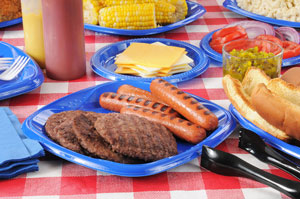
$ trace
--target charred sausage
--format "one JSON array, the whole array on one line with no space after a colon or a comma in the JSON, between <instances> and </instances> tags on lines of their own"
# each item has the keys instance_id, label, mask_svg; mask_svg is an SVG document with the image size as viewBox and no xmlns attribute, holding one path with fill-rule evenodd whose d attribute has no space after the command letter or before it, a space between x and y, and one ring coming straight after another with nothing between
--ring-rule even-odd
<instances>
[{"instance_id":1,"label":"charred sausage","mask_svg":"<svg viewBox=\"0 0 300 199\"><path fill-rule=\"evenodd\" d=\"M126 95L122 94L118 94L110 92L105 92L100 96L99 101L100 105L104 108L110 110L118 112L120 112L121 108L131 104L131 105L135 105L147 108L173 116L179 116L179 115L175 110L168 106L164 104L163 104L139 97Z\"/></svg>"},{"instance_id":2,"label":"charred sausage","mask_svg":"<svg viewBox=\"0 0 300 199\"><path fill-rule=\"evenodd\" d=\"M118 94L122 94L135 96L154 101L162 103L162 101L158 98L154 96L148 91L126 84L125 84L121 86L120 86L117 91Z\"/></svg>"},{"instance_id":3,"label":"charred sausage","mask_svg":"<svg viewBox=\"0 0 300 199\"><path fill-rule=\"evenodd\" d=\"M191 96L174 86L168 82L162 79L156 79L151 82L150 87L151 93L155 96L160 98L163 102L167 104L174 109L184 117L192 122L201 126L207 130L214 130L218 125L218 119L215 114L214 114L206 108L199 102Z\"/></svg>"}]
</instances>

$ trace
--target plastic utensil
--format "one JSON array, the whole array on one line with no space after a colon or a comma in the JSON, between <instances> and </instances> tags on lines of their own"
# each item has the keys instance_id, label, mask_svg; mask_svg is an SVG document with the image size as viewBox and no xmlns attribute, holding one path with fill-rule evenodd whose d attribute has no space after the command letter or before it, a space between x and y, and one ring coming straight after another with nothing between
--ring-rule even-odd
<instances>
[{"instance_id":1,"label":"plastic utensil","mask_svg":"<svg viewBox=\"0 0 300 199\"><path fill-rule=\"evenodd\" d=\"M261 161L265 162L281 169L289 173L300 180L300 166L288 160L281 155L272 148L270 146L266 145L262 138L253 132L249 130L244 128L240 128L239 133L239 148L240 148L250 153L260 160Z\"/></svg>"},{"instance_id":2,"label":"plastic utensil","mask_svg":"<svg viewBox=\"0 0 300 199\"><path fill-rule=\"evenodd\" d=\"M23 56L19 56L9 68L0 75L0 80L8 81L11 80L17 76L27 64L31 58Z\"/></svg>"},{"instance_id":3,"label":"plastic utensil","mask_svg":"<svg viewBox=\"0 0 300 199\"><path fill-rule=\"evenodd\" d=\"M259 182L269 186L285 194L290 197L295 198L300 198L300 183L298 182L287 179L271 174L260 169L231 154L215 149L211 148L207 146L203 146L202 151L201 162L201 166L215 173L228 176L232 176L245 177Z\"/></svg>"}]
</instances>

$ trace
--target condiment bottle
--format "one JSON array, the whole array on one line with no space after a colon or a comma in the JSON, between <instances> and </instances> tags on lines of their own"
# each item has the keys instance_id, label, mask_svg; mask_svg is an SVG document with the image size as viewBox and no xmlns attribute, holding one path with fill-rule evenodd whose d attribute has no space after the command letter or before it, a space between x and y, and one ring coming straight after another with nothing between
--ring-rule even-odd
<instances>
[{"instance_id":1,"label":"condiment bottle","mask_svg":"<svg viewBox=\"0 0 300 199\"><path fill-rule=\"evenodd\" d=\"M21 0L22 14L23 24L24 34L25 48L25 52L31 56L39 65L42 68L46 67L45 66L45 58L44 47L43 30L42 9L41 4L41 0Z\"/></svg>"},{"instance_id":2,"label":"condiment bottle","mask_svg":"<svg viewBox=\"0 0 300 199\"><path fill-rule=\"evenodd\" d=\"M79 78L84 75L86 70L85 53L84 28L83 15L83 6L82 0L42 0L43 21L44 31L44 37L46 61L46 75L52 79L61 80L70 80Z\"/></svg>"}]
</instances>

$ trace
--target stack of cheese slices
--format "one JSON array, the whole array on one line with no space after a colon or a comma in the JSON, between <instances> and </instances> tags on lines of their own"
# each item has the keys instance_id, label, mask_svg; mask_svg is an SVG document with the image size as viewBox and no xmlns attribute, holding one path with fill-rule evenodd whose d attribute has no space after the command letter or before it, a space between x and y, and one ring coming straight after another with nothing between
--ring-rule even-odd
<instances>
[{"instance_id":1,"label":"stack of cheese slices","mask_svg":"<svg viewBox=\"0 0 300 199\"><path fill-rule=\"evenodd\" d=\"M227 75L223 77L223 86L226 94L235 108L236 108L241 115L254 124L265 131L278 138L285 141L290 141L295 139L300 141L300 88L279 78L270 79L263 71L257 68L250 68L247 72L242 82Z\"/></svg>"},{"instance_id":2,"label":"stack of cheese slices","mask_svg":"<svg viewBox=\"0 0 300 199\"><path fill-rule=\"evenodd\" d=\"M189 65L193 63L193 59L192 59L186 55L187 53L185 48L178 47L172 46L168 46L160 42L156 42L151 44L147 43L133 43L120 54L117 55L115 61L117 68L114 72L121 74L127 74L139 76L144 77L160 77L169 76L178 73L185 72L193 68Z\"/></svg>"}]
</instances>

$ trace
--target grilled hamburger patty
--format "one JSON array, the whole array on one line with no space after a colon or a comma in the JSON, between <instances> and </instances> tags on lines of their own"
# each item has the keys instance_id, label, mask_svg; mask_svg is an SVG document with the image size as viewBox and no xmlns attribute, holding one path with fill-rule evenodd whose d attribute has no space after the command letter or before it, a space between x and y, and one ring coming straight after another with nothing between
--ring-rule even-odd
<instances>
[{"instance_id":1,"label":"grilled hamburger patty","mask_svg":"<svg viewBox=\"0 0 300 199\"><path fill-rule=\"evenodd\" d=\"M162 125L150 121L144 118L139 117L134 115L114 113L109 113L97 118L95 123L95 127L97 131L105 141L109 143L112 149L117 152L133 158L137 158L142 159L146 161L154 161L177 154L177 144L171 132Z\"/></svg>"},{"instance_id":2,"label":"grilled hamburger patty","mask_svg":"<svg viewBox=\"0 0 300 199\"><path fill-rule=\"evenodd\" d=\"M53 140L58 143L62 146L71 150L79 153L83 153L82 148L79 143L78 140L73 131L72 124L72 118L73 118L83 113L83 111L64 111L66 112L56 113L54 114L49 117L46 123L45 128L47 135Z\"/></svg>"},{"instance_id":3,"label":"grilled hamburger patty","mask_svg":"<svg viewBox=\"0 0 300 199\"><path fill-rule=\"evenodd\" d=\"M136 161L130 158L128 158L122 155L112 151L108 143L106 143L103 139L96 131L94 127L94 122L98 119L96 118L101 118L105 115L104 114L100 115L86 114L80 114L73 118L73 130L77 137L82 147L89 152L92 156L97 157L104 159L122 163L132 163L136 162Z\"/></svg>"}]
</instances>

